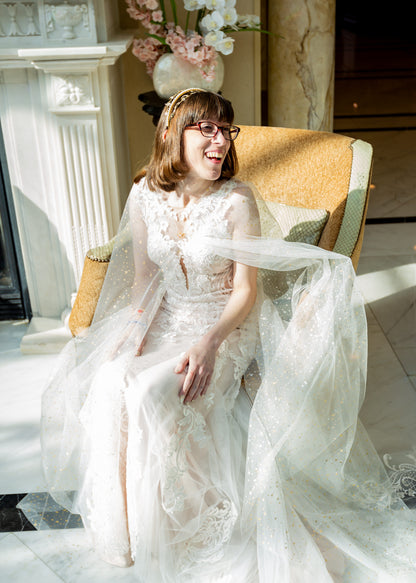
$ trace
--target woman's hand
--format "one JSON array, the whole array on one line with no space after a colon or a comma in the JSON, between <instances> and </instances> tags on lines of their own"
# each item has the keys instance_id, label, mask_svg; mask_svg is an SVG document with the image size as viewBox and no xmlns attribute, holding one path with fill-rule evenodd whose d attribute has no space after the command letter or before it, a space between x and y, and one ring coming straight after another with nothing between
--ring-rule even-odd
<instances>
[{"instance_id":1,"label":"woman's hand","mask_svg":"<svg viewBox=\"0 0 416 583\"><path fill-rule=\"evenodd\" d=\"M184 403L191 402L199 396L203 396L206 392L210 383L214 369L217 347L215 343L203 337L198 343L194 345L187 351L174 370L178 374L186 372L186 374L183 385L179 393L180 398L184 397Z\"/></svg>"},{"instance_id":2,"label":"woman's hand","mask_svg":"<svg viewBox=\"0 0 416 583\"><path fill-rule=\"evenodd\" d=\"M140 343L136 352L135 356L138 357L142 355L143 349L146 342L146 338L144 337Z\"/></svg>"}]
</instances>

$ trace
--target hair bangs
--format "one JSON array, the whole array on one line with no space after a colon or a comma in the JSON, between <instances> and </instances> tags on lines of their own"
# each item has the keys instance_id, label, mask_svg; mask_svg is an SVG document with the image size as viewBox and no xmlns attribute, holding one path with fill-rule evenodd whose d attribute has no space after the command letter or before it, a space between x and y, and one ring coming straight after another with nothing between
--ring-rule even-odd
<instances>
[{"instance_id":1,"label":"hair bangs","mask_svg":"<svg viewBox=\"0 0 416 583\"><path fill-rule=\"evenodd\" d=\"M234 117L234 112L231 103L219 95L209 92L195 94L189 97L187 101L189 101L188 106L183 108L183 118L184 126L192 124L204 119L228 123L232 124Z\"/></svg>"}]
</instances>

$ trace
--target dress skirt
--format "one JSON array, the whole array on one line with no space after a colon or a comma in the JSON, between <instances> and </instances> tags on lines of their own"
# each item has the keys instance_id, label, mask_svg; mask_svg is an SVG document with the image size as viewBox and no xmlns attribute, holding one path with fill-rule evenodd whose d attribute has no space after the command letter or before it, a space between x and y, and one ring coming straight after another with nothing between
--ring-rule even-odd
<instances>
[{"instance_id":1,"label":"dress skirt","mask_svg":"<svg viewBox=\"0 0 416 583\"><path fill-rule=\"evenodd\" d=\"M250 406L249 398L243 391L238 399L242 375L254 356L255 333L248 334L247 326L256 324L252 317L245 326L231 334L219 350L211 383L206 394L185 405L178 395L187 372L178 375L174 370L184 352L195 340L190 336L179 340L161 339L157 320L148 336L141 356L133 360L123 353L101 366L95 376L80 415L83 431L81 462L84 477L75 506L92 538L93 546L104 560L123 566L134 563L138 581L149 583L201 581L212 582L229 581L230 573L248 583L257 582L256 548L251 529L243 529L240 520L244 489L247 428Z\"/></svg>"}]
</instances>

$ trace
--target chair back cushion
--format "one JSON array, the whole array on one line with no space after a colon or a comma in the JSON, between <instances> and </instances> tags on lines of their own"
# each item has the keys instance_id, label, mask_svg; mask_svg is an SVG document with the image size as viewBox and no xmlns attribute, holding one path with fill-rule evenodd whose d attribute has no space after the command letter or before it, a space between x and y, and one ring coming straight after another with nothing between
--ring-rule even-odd
<instances>
[{"instance_id":1,"label":"chair back cushion","mask_svg":"<svg viewBox=\"0 0 416 583\"><path fill-rule=\"evenodd\" d=\"M352 138L332 133L307 130L254 126L242 126L240 134L235 142L240 168L238 176L241 180L252 182L266 201L275 201L289 205L313 209L327 209L329 216L320 238L319 246L325 249L332 250L335 244L343 217L349 188L352 162Z\"/></svg>"}]
</instances>

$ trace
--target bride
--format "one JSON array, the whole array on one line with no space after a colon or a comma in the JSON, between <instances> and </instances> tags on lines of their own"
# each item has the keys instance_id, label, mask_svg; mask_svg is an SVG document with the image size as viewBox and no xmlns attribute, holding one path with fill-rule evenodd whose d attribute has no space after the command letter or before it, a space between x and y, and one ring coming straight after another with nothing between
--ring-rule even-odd
<instances>
[{"instance_id":1,"label":"bride","mask_svg":"<svg viewBox=\"0 0 416 583\"><path fill-rule=\"evenodd\" d=\"M259 196L234 177L238 169L234 142L240 129L233 125L232 105L218 94L191 88L172 97L165 107L158 126L150 165L135 181L125 211L92 327L68 345L43 397L42 445L45 472L52 497L71 511L80 513L95 549L104 560L116 565L133 568L138 583L328 583L338 581L361 583L416 581L416 524L412 514L394 493L376 453L357 417L363 399L366 370L366 323L361 299L356 289L350 259L303 244L289 244L273 237L273 222Z\"/></svg>"}]
</instances>

